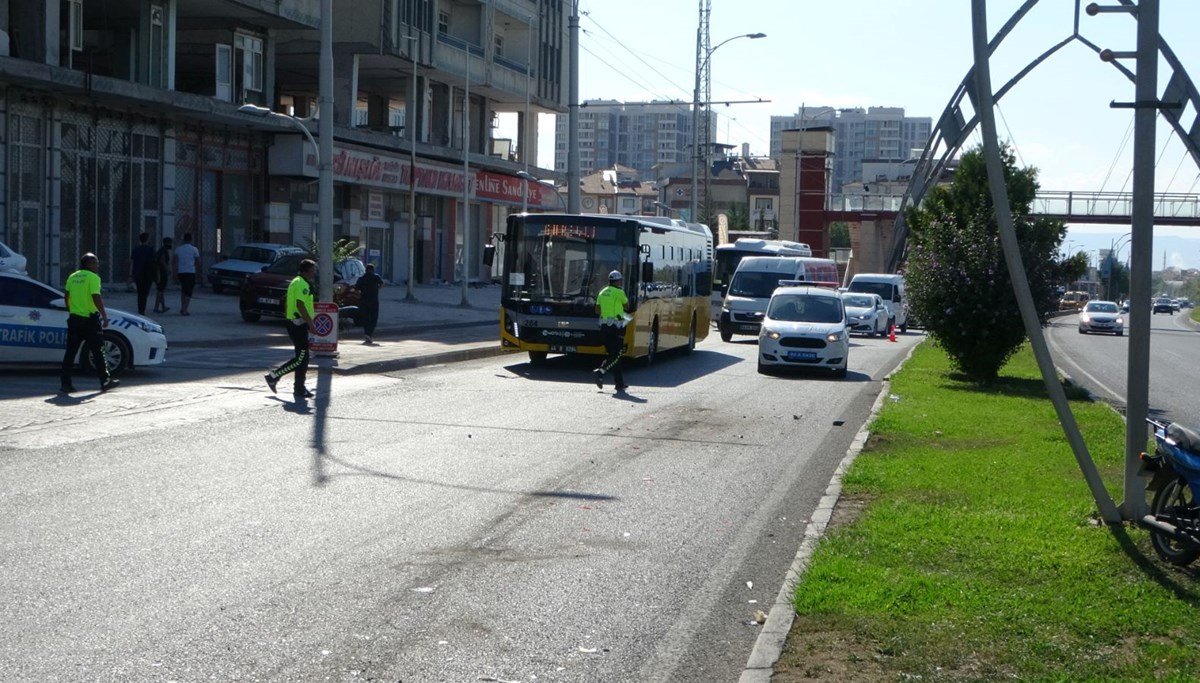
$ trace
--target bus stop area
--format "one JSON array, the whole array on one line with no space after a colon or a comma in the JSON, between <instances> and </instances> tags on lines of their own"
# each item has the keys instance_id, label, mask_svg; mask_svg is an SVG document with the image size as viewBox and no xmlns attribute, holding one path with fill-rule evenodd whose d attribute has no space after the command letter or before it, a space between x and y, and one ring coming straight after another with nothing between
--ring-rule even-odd
<instances>
[{"instance_id":1,"label":"bus stop area","mask_svg":"<svg viewBox=\"0 0 1200 683\"><path fill-rule=\"evenodd\" d=\"M415 302L405 301L407 287L401 284L385 286L380 292L379 322L371 344L366 344L362 327L348 327L339 334L336 357L317 357L314 364L331 367L339 375L391 371L503 354L498 337L499 285L471 286L467 291L468 307L462 307L462 285L414 285ZM283 319L264 318L256 323L243 322L239 310L237 293L214 294L208 287L198 287L190 303L188 316L179 315L180 292L177 286L166 292L167 313L151 313L155 296L151 294L146 317L163 326L168 343L167 366L171 361L171 350L191 348L228 348L231 357L237 356L239 347L278 347L282 354L291 348ZM107 286L103 295L106 306L132 313L137 313L136 294L123 285Z\"/></svg>"}]
</instances>

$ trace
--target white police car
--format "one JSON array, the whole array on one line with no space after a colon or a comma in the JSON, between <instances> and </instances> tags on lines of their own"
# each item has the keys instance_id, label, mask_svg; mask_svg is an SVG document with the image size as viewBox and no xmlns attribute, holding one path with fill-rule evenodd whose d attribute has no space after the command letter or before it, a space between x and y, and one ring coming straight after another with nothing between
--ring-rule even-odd
<instances>
[{"instance_id":1,"label":"white police car","mask_svg":"<svg viewBox=\"0 0 1200 683\"><path fill-rule=\"evenodd\" d=\"M758 350L758 372L769 375L773 369L792 368L827 369L836 377L843 378L847 375L849 346L845 310L841 297L832 289L809 286L797 281L782 281L771 297L760 330Z\"/></svg>"},{"instance_id":2,"label":"white police car","mask_svg":"<svg viewBox=\"0 0 1200 683\"><path fill-rule=\"evenodd\" d=\"M61 365L66 343L68 314L63 293L24 275L0 271L0 365ZM107 307L109 326L104 329L104 355L111 373L115 375L136 366L160 364L166 359L167 342L161 326L146 318ZM91 370L90 356L81 352L85 370Z\"/></svg>"}]
</instances>

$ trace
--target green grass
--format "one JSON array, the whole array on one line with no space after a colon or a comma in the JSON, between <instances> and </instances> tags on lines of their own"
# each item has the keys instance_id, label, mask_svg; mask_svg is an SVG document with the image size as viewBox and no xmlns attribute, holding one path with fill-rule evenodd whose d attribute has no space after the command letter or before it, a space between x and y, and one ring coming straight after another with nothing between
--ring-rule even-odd
<instances>
[{"instance_id":1,"label":"green grass","mask_svg":"<svg viewBox=\"0 0 1200 683\"><path fill-rule=\"evenodd\" d=\"M873 436L844 479L844 502L862 509L852 521L831 526L795 594L796 622L774 680L980 680L1111 681L1200 679L1200 601L1195 574L1163 564L1154 557L1145 532L1131 526L1111 528L1098 522L1096 507L1063 434L1027 347L1007 365L996 386L984 389L957 379L940 349L923 344L893 380L890 392L900 400L887 402L871 428ZM1112 410L1075 395L1071 407L1114 500L1121 501L1124 424Z\"/></svg>"}]
</instances>

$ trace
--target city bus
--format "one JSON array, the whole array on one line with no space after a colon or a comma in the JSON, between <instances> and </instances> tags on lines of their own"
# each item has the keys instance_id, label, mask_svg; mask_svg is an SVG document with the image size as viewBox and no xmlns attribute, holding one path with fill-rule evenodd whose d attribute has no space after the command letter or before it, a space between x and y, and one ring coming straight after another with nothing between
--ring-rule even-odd
<instances>
[{"instance_id":1,"label":"city bus","mask_svg":"<svg viewBox=\"0 0 1200 683\"><path fill-rule=\"evenodd\" d=\"M649 365L660 351L674 348L693 349L697 341L706 338L711 322L713 239L708 226L663 217L600 215L516 214L509 216L504 234L494 236L502 242L500 334L502 348L527 352L533 364L543 363L548 354L606 355L595 308L597 294L607 285L610 271L621 271L630 309L626 330L625 357L642 358Z\"/></svg>"},{"instance_id":2,"label":"city bus","mask_svg":"<svg viewBox=\"0 0 1200 683\"><path fill-rule=\"evenodd\" d=\"M812 250L808 244L793 241L746 238L739 238L734 243L722 244L716 247L716 260L714 270L714 288L722 294L742 259L747 256L775 256L812 257Z\"/></svg>"}]
</instances>

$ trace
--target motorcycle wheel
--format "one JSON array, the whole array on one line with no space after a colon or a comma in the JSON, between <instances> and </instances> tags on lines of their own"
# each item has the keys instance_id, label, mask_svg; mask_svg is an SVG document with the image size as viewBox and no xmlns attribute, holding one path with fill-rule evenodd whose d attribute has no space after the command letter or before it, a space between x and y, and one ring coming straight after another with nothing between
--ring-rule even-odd
<instances>
[{"instance_id":1,"label":"motorcycle wheel","mask_svg":"<svg viewBox=\"0 0 1200 683\"><path fill-rule=\"evenodd\" d=\"M1154 494L1151 506L1151 512L1155 517L1169 522L1173 520L1192 518L1195 505L1191 491L1182 478L1177 477L1166 484ZM1163 561L1179 566L1188 565L1200 556L1200 550L1194 546L1174 539L1164 534L1151 531L1151 543L1155 551Z\"/></svg>"}]
</instances>

